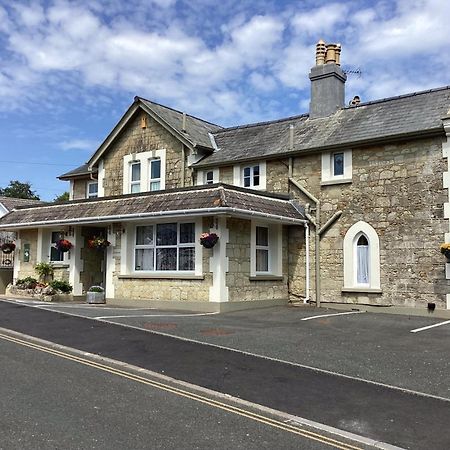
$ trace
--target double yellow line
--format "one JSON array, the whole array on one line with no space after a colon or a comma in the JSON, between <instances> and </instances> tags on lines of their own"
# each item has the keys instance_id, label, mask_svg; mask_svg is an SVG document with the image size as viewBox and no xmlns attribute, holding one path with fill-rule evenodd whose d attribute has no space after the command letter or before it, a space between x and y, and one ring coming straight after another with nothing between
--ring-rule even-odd
<instances>
[{"instance_id":1,"label":"double yellow line","mask_svg":"<svg viewBox=\"0 0 450 450\"><path fill-rule=\"evenodd\" d=\"M215 400L181 389L128 372L80 357L41 345L0 333L0 339L8 341L43 352L85 365L146 385L186 398L250 419L281 430L301 436L305 438L329 445L335 448L345 450L363 450L360 448L328 437L317 433L301 429L293 425L273 419Z\"/></svg>"}]
</instances>

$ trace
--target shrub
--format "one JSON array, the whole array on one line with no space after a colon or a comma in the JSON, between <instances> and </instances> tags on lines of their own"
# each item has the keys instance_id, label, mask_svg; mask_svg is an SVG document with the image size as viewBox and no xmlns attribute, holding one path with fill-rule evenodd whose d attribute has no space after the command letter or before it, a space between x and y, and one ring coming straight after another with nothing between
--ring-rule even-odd
<instances>
[{"instance_id":1,"label":"shrub","mask_svg":"<svg viewBox=\"0 0 450 450\"><path fill-rule=\"evenodd\" d=\"M36 273L40 276L39 277L44 279L48 276L53 276L54 272L54 269L52 263L43 262L39 262L41 263L36 264L35 269Z\"/></svg>"},{"instance_id":2,"label":"shrub","mask_svg":"<svg viewBox=\"0 0 450 450\"><path fill-rule=\"evenodd\" d=\"M38 283L38 282L35 278L31 277L25 277L27 278L19 279L16 282L16 286L20 289L35 289Z\"/></svg>"},{"instance_id":3,"label":"shrub","mask_svg":"<svg viewBox=\"0 0 450 450\"><path fill-rule=\"evenodd\" d=\"M59 291L67 294L71 292L72 292L72 287L67 281L59 280L54 280L49 283L50 284L48 285L56 291Z\"/></svg>"},{"instance_id":4,"label":"shrub","mask_svg":"<svg viewBox=\"0 0 450 450\"><path fill-rule=\"evenodd\" d=\"M88 292L92 292L103 293L105 289L100 286L91 286L88 290Z\"/></svg>"}]
</instances>

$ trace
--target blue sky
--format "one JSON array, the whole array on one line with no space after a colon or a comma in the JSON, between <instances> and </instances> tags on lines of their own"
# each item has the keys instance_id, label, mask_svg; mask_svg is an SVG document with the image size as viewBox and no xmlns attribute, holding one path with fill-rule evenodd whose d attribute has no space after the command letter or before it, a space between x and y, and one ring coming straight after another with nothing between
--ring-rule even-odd
<instances>
[{"instance_id":1,"label":"blue sky","mask_svg":"<svg viewBox=\"0 0 450 450\"><path fill-rule=\"evenodd\" d=\"M360 76L350 74L346 87L347 101L357 94L366 101L442 86L450 84L450 28L448 24L448 2L444 0L315 1L207 0L158 0L14 1L0 0L0 187L6 186L11 178L30 182L42 199L50 200L68 188L66 183L56 180L56 176L85 162L123 114L136 94L225 126L279 118L307 112L309 99L309 71L314 62L314 46L318 39L342 43L342 68L362 71Z\"/></svg>"}]
</instances>

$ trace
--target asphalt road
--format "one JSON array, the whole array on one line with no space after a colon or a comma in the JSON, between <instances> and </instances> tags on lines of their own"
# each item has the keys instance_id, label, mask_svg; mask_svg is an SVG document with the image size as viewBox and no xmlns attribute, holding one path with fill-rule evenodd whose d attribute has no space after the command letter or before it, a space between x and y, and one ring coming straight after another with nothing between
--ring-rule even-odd
<instances>
[{"instance_id":1,"label":"asphalt road","mask_svg":"<svg viewBox=\"0 0 450 450\"><path fill-rule=\"evenodd\" d=\"M172 377L282 411L402 447L420 449L448 449L450 445L450 402L428 397L416 396L405 392L257 357L138 330L16 305L0 301L0 326L75 348L102 355L168 375Z\"/></svg>"},{"instance_id":2,"label":"asphalt road","mask_svg":"<svg viewBox=\"0 0 450 450\"><path fill-rule=\"evenodd\" d=\"M235 414L226 412L211 406L112 374L68 360L28 348L0 339L0 402L1 406L0 425L0 450L68 449L234 449L330 449L330 446Z\"/></svg>"}]
</instances>

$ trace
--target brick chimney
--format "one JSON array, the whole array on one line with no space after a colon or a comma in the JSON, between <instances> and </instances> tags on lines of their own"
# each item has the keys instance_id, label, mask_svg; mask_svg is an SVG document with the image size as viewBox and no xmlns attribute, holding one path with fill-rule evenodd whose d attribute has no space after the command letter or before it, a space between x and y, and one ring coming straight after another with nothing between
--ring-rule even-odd
<instances>
[{"instance_id":1,"label":"brick chimney","mask_svg":"<svg viewBox=\"0 0 450 450\"><path fill-rule=\"evenodd\" d=\"M344 107L345 97L345 88L346 76L340 67L340 58L341 48L340 44L327 44L321 39L316 45L316 64L311 70L309 77L311 81L311 91L310 112L309 114L311 119L329 116L334 113L340 108Z\"/></svg>"}]
</instances>

